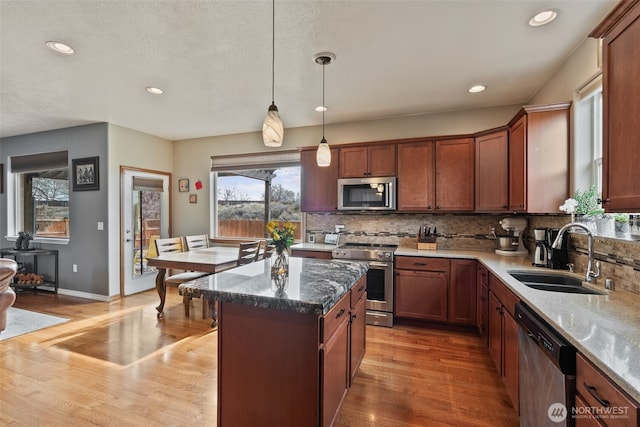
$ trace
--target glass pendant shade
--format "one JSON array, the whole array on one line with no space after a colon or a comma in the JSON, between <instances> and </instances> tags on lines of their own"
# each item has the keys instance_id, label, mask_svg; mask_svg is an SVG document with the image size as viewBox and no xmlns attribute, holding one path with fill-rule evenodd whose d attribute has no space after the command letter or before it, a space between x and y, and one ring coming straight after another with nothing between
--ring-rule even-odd
<instances>
[{"instance_id":1,"label":"glass pendant shade","mask_svg":"<svg viewBox=\"0 0 640 427\"><path fill-rule=\"evenodd\" d=\"M326 167L330 166L331 162L331 153L329 145L324 137L323 137L317 149L316 156L316 162L319 167Z\"/></svg>"},{"instance_id":2,"label":"glass pendant shade","mask_svg":"<svg viewBox=\"0 0 640 427\"><path fill-rule=\"evenodd\" d=\"M270 147L280 147L283 141L284 127L277 108L273 102L268 110L268 113L263 124L263 141L265 146Z\"/></svg>"}]
</instances>

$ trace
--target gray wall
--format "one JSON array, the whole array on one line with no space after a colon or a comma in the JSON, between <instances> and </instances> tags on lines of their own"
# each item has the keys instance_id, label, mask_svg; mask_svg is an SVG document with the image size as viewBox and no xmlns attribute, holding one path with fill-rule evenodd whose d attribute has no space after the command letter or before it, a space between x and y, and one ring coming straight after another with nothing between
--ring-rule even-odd
<instances>
[{"instance_id":1,"label":"gray wall","mask_svg":"<svg viewBox=\"0 0 640 427\"><path fill-rule=\"evenodd\" d=\"M0 139L0 162L5 164L5 179L7 171L7 157L64 150L68 151L70 168L72 159L78 158L98 156L100 164L99 173L100 190L93 191L70 192L70 237L68 245L38 244L34 246L59 250L59 285L73 295L75 290L79 296L87 294L109 296L108 263L108 246L107 231L97 231L97 221L108 223L108 181L107 177L108 127L106 123L96 124ZM0 195L0 236L2 247L12 247L14 243L7 240L7 190L5 185L5 192ZM78 264L78 273L72 273L72 264Z\"/></svg>"}]
</instances>

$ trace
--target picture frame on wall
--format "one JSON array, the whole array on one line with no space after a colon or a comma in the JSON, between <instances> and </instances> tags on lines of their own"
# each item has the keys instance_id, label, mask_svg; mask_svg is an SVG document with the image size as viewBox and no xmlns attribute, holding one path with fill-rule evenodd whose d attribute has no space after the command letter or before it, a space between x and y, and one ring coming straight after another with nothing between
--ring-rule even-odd
<instances>
[{"instance_id":1,"label":"picture frame on wall","mask_svg":"<svg viewBox=\"0 0 640 427\"><path fill-rule=\"evenodd\" d=\"M73 182L73 191L99 190L99 156L94 157L80 158L72 160Z\"/></svg>"},{"instance_id":2,"label":"picture frame on wall","mask_svg":"<svg viewBox=\"0 0 640 427\"><path fill-rule=\"evenodd\" d=\"M178 182L178 191L181 192L188 192L189 190L189 179L179 179Z\"/></svg>"},{"instance_id":3,"label":"picture frame on wall","mask_svg":"<svg viewBox=\"0 0 640 427\"><path fill-rule=\"evenodd\" d=\"M189 197L189 202L192 203L197 203L197 195L195 194L190 194Z\"/></svg>"}]
</instances>

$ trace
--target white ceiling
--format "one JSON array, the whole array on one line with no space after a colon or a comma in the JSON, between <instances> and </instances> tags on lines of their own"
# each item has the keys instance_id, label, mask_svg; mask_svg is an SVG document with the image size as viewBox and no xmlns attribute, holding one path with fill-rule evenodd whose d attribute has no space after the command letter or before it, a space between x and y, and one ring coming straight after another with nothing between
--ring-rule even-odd
<instances>
[{"instance_id":1,"label":"white ceiling","mask_svg":"<svg viewBox=\"0 0 640 427\"><path fill-rule=\"evenodd\" d=\"M259 131L271 100L271 32L272 14L271 1L226 0L174 1L147 0L0 0L0 138L97 122L108 122L172 140ZM338 58L326 68L326 123L332 123L526 103L615 4L616 0L489 0L361 1L277 0L275 7L275 100L286 128L321 124L321 115L313 109L322 103L322 67L311 60L315 52L332 51ZM528 27L527 22L534 13L549 7L559 9L558 19L545 27ZM63 56L44 47L47 40L63 41L76 49L76 56ZM471 95L466 89L477 82L488 86L485 92ZM147 94L145 86L158 86L166 91L161 97Z\"/></svg>"}]
</instances>

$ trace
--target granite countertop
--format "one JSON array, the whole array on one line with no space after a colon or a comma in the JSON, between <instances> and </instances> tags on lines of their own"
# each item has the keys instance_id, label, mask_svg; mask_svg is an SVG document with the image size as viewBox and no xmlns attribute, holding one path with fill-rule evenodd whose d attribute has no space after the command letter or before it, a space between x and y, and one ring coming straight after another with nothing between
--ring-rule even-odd
<instances>
[{"instance_id":1,"label":"granite countertop","mask_svg":"<svg viewBox=\"0 0 640 427\"><path fill-rule=\"evenodd\" d=\"M482 263L522 300L544 319L633 398L640 403L640 296L623 290L604 290L604 278L599 278L596 284L584 284L600 291L604 295L593 295L560 293L531 289L510 276L509 270L523 270L553 272L555 271L532 266L531 255L521 257L501 256L491 252L456 250L443 250L431 251L400 247L395 251L395 256L416 256L475 259ZM307 250L306 244L299 244L296 248ZM576 277L584 278L584 274L572 274ZM329 252L334 245L325 245Z\"/></svg>"},{"instance_id":2,"label":"granite countertop","mask_svg":"<svg viewBox=\"0 0 640 427\"><path fill-rule=\"evenodd\" d=\"M336 260L326 260L291 257L289 261L289 274L287 287L282 291L276 290L272 285L269 259L260 261L197 279L179 286L180 294L197 297L202 296L209 299L216 299L223 302L230 302L272 309L324 315L349 291L368 270L367 262Z\"/></svg>"}]
</instances>

